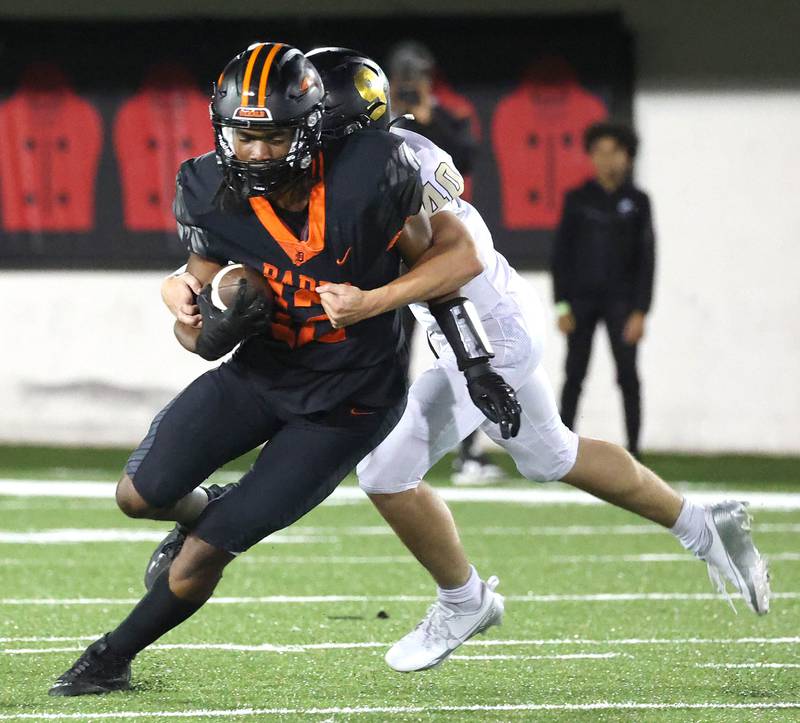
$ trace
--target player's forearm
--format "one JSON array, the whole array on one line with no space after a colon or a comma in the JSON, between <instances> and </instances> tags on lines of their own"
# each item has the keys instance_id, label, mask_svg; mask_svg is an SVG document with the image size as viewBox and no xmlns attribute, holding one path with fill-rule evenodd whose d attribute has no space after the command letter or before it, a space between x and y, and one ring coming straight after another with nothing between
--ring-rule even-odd
<instances>
[{"instance_id":1,"label":"player's forearm","mask_svg":"<svg viewBox=\"0 0 800 723\"><path fill-rule=\"evenodd\" d=\"M379 314L406 306L412 303L438 299L454 292L483 271L483 266L478 256L471 238L459 237L437 240L418 260L408 272L386 285L374 291Z\"/></svg>"},{"instance_id":2,"label":"player's forearm","mask_svg":"<svg viewBox=\"0 0 800 723\"><path fill-rule=\"evenodd\" d=\"M192 327L177 320L174 325L174 334L179 343L187 350L193 353L196 353L197 340L201 332L201 328Z\"/></svg>"}]
</instances>

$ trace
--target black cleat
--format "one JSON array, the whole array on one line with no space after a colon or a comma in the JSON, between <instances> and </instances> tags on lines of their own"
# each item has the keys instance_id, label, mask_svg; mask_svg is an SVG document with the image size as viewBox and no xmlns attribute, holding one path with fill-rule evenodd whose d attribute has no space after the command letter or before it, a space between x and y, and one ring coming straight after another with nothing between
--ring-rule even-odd
<instances>
[{"instance_id":1,"label":"black cleat","mask_svg":"<svg viewBox=\"0 0 800 723\"><path fill-rule=\"evenodd\" d=\"M130 668L131 658L118 656L109 649L106 641L107 635L91 644L77 660L72 667L59 677L49 691L50 696L75 696L91 694L101 694L130 689L131 672Z\"/></svg>"},{"instance_id":2,"label":"black cleat","mask_svg":"<svg viewBox=\"0 0 800 723\"><path fill-rule=\"evenodd\" d=\"M179 522L159 544L153 553L148 563L144 577L144 584L147 591L152 588L155 581L163 571L167 570L179 553L190 530Z\"/></svg>"},{"instance_id":3,"label":"black cleat","mask_svg":"<svg viewBox=\"0 0 800 723\"><path fill-rule=\"evenodd\" d=\"M169 568L179 553L191 528L178 523L159 544L151 556L144 575L144 583L146 590L150 590L156 580L163 571ZM230 488L234 486L233 484L222 486L213 484L203 488L211 502L220 497Z\"/></svg>"}]
</instances>

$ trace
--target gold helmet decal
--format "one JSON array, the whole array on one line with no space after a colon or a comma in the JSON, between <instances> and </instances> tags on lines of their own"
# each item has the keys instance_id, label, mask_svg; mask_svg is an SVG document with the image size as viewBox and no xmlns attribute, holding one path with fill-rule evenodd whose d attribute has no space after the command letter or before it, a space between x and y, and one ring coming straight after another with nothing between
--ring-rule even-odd
<instances>
[{"instance_id":1,"label":"gold helmet decal","mask_svg":"<svg viewBox=\"0 0 800 723\"><path fill-rule=\"evenodd\" d=\"M364 65L356 74L354 79L355 87L363 99L369 103L379 102L369 114L370 119L374 121L379 119L386 112L387 100L384 85L379 75L374 71Z\"/></svg>"}]
</instances>

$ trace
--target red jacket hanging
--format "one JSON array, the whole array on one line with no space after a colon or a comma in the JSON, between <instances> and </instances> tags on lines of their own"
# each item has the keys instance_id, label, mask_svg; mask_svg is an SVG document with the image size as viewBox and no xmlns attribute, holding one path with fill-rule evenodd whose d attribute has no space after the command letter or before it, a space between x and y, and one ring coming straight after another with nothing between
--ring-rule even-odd
<instances>
[{"instance_id":1,"label":"red jacket hanging","mask_svg":"<svg viewBox=\"0 0 800 723\"><path fill-rule=\"evenodd\" d=\"M175 221L172 209L175 187L175 177L182 161L213 149L213 133L209 122L208 97L199 91L187 70L177 66L159 65L151 69L139 91L121 106L114 123L114 145L121 182L124 223L127 229L134 231L175 231Z\"/></svg>"},{"instance_id":2,"label":"red jacket hanging","mask_svg":"<svg viewBox=\"0 0 800 723\"><path fill-rule=\"evenodd\" d=\"M608 116L602 101L579 85L573 69L562 58L546 57L532 66L520 86L498 103L492 122L492 141L501 183L502 217L504 226L510 230L555 228L560 217L564 193L587 179L592 174L592 164L583 149L582 137L586 127Z\"/></svg>"},{"instance_id":3,"label":"red jacket hanging","mask_svg":"<svg viewBox=\"0 0 800 723\"><path fill-rule=\"evenodd\" d=\"M51 232L88 231L94 226L96 176L103 134L100 115L91 104L78 96L61 70L51 64L37 63L28 67L22 76L19 88L9 99L0 105L0 197L2 201L2 225L6 231Z\"/></svg>"}]
</instances>

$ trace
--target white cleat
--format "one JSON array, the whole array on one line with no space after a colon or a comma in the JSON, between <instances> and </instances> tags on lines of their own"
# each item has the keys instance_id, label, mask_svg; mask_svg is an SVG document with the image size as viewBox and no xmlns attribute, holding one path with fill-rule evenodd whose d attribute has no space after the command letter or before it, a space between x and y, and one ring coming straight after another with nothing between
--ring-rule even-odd
<instances>
[{"instance_id":1,"label":"white cleat","mask_svg":"<svg viewBox=\"0 0 800 723\"><path fill-rule=\"evenodd\" d=\"M499 582L498 577L493 576L483 583L482 605L476 610L471 612L460 612L438 601L431 605L425 617L414 630L392 646L385 656L385 660L390 667L399 672L409 672L425 670L439 665L455 650L467 640L494 625L501 625L504 612L504 597L494 591Z\"/></svg>"},{"instance_id":2,"label":"white cleat","mask_svg":"<svg viewBox=\"0 0 800 723\"><path fill-rule=\"evenodd\" d=\"M460 470L452 474L451 479L452 483L456 486L477 486L481 485L492 484L504 478L504 474L502 469L496 465L492 464L483 464L476 460L465 460Z\"/></svg>"},{"instance_id":3,"label":"white cleat","mask_svg":"<svg viewBox=\"0 0 800 723\"><path fill-rule=\"evenodd\" d=\"M706 523L712 538L708 549L697 556L707 563L709 578L721 594L725 595L735 612L735 608L726 588L725 580L733 584L752 611L759 615L765 615L769 610L770 591L768 566L753 543L751 535L751 519L745 503L737 501L727 501L705 508Z\"/></svg>"}]
</instances>

